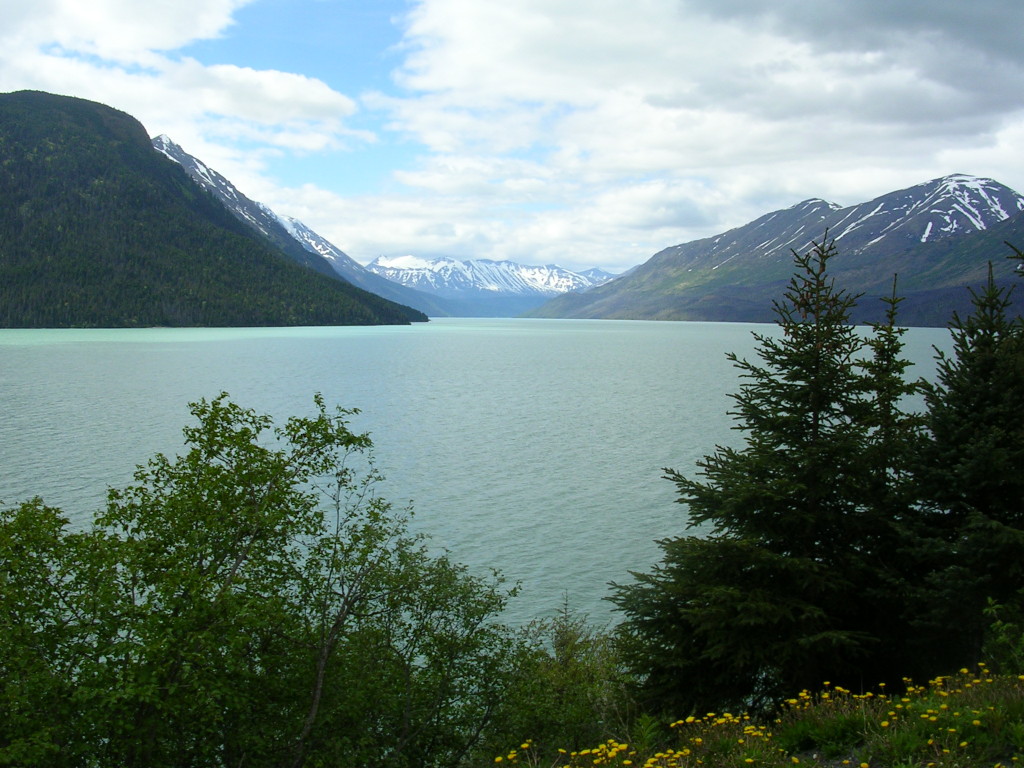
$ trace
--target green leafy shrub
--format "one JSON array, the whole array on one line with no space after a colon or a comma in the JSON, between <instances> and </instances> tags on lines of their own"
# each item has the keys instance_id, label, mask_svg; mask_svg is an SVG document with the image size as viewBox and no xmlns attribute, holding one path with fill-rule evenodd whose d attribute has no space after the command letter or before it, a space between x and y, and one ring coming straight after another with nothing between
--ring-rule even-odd
<instances>
[{"instance_id":1,"label":"green leafy shrub","mask_svg":"<svg viewBox=\"0 0 1024 768\"><path fill-rule=\"evenodd\" d=\"M198 424L185 428L186 452L178 458L157 456L137 471L134 486L111 491L108 504L89 531L72 532L60 512L34 500L0 512L0 570L4 609L0 613L0 763L22 766L388 766L458 765L477 743L511 677L518 641L497 619L510 593L498 576L483 578L428 552L422 538L408 532L407 515L376 495L370 438L349 431L345 409L330 413L318 396L315 416L291 418L282 426L221 396L190 405Z\"/></svg>"}]
</instances>

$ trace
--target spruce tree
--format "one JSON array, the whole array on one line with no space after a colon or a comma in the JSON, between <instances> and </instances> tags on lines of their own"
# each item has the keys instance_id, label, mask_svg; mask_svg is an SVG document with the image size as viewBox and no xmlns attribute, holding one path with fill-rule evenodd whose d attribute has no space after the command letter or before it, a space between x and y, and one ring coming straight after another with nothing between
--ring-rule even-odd
<instances>
[{"instance_id":1,"label":"spruce tree","mask_svg":"<svg viewBox=\"0 0 1024 768\"><path fill-rule=\"evenodd\" d=\"M824 240L805 255L794 254L797 269L782 300L775 303L779 334L756 334L758 363L730 356L743 379L732 414L744 439L740 447L721 447L698 463L702 480L666 470L688 512L688 525L700 534L664 540L662 564L628 585L615 585L612 599L627 617L618 631L624 655L645 681L648 699L676 712L705 707L760 707L828 680L856 689L898 677L906 655L901 643L903 568L895 554L911 545L912 496L905 491L905 451L916 432L914 420L900 411L899 402L917 386L904 382L901 333L895 326L896 299L890 303L889 321L867 339L848 320L857 297L836 288L826 268L836 253L835 243Z\"/></svg>"},{"instance_id":2,"label":"spruce tree","mask_svg":"<svg viewBox=\"0 0 1024 768\"><path fill-rule=\"evenodd\" d=\"M936 625L945 626L963 664L979 660L985 625L984 608L989 598L999 603L1020 602L1024 576L1024 424L1020 409L1024 398L1024 321L1011 315L1012 290L995 284L990 267L987 283L980 291L972 291L973 312L966 319L954 314L950 327L953 344L952 355L938 353L937 381L926 390L928 439L923 448L917 477L929 509L928 527L932 535L932 611L926 618Z\"/></svg>"}]
</instances>

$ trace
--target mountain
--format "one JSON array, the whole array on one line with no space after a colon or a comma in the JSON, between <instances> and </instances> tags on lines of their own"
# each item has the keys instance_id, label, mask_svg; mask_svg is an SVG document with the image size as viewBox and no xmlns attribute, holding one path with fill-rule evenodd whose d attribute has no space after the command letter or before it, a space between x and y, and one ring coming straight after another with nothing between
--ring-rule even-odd
<instances>
[{"instance_id":1,"label":"mountain","mask_svg":"<svg viewBox=\"0 0 1024 768\"><path fill-rule=\"evenodd\" d=\"M983 284L991 260L998 281L1012 282L1014 269L1005 242L1024 243L1024 196L990 179L956 173L846 208L817 198L804 201L788 209L774 212L720 235L666 248L626 275L585 293L561 296L530 312L530 316L764 322L773 321L772 301L782 293L792 271L792 250L805 253L814 239L834 238L840 253L831 264L837 284L855 293L864 292L854 319L864 322L881 318L882 304L872 299L891 295L893 275L898 273L898 293L905 297L900 314L901 322L910 325L945 326L953 311L969 312L970 296L965 287Z\"/></svg>"},{"instance_id":2,"label":"mountain","mask_svg":"<svg viewBox=\"0 0 1024 768\"><path fill-rule=\"evenodd\" d=\"M377 274L401 285L438 296L446 300L456 316L515 316L539 306L552 297L571 292L588 290L611 279L613 275L593 268L586 273L577 273L554 265L528 266L509 261L496 261L487 259L457 260L448 258L428 259L408 255L396 257L378 257L366 267Z\"/></svg>"},{"instance_id":3,"label":"mountain","mask_svg":"<svg viewBox=\"0 0 1024 768\"><path fill-rule=\"evenodd\" d=\"M415 308L432 316L515 316L567 291L585 290L608 281L613 275L597 269L576 273L554 266L537 267L486 260L459 261L448 259L425 260L410 256L395 258L380 257L365 268L328 240L297 219L278 215L266 205L251 200L223 176L173 142L169 137L162 135L152 141L156 149L179 164L201 186L217 198L242 222L273 242L294 260L319 271L338 275L348 282L383 297Z\"/></svg>"},{"instance_id":4,"label":"mountain","mask_svg":"<svg viewBox=\"0 0 1024 768\"><path fill-rule=\"evenodd\" d=\"M305 267L251 227L243 224L216 199L196 184L180 166L156 151L142 125L129 115L95 102L39 92L25 91L0 95L0 321L0 327L341 325L402 324L427 319L422 313L386 300L337 279L329 267L311 258Z\"/></svg>"},{"instance_id":5,"label":"mountain","mask_svg":"<svg viewBox=\"0 0 1024 768\"><path fill-rule=\"evenodd\" d=\"M304 248L292 235L273 211L261 204L253 201L237 190L233 184L220 174L186 152L164 134L152 140L153 147L162 154L179 164L193 180L219 200L239 219L254 229L297 263L333 277L337 274L332 263L321 254Z\"/></svg>"},{"instance_id":6,"label":"mountain","mask_svg":"<svg viewBox=\"0 0 1024 768\"><path fill-rule=\"evenodd\" d=\"M339 276L347 282L391 301L406 305L433 316L442 316L450 314L447 307L430 295L411 290L380 277L361 265L332 243L295 218L280 216L267 206L252 200L238 190L233 183L182 148L164 134L153 139L153 147L176 162L201 186L217 198L241 221L269 239L293 260L328 275Z\"/></svg>"},{"instance_id":7,"label":"mountain","mask_svg":"<svg viewBox=\"0 0 1024 768\"><path fill-rule=\"evenodd\" d=\"M591 282L591 285L586 288L588 291L590 287L595 287L603 284L615 278L616 275L599 268L592 268L576 273L585 278Z\"/></svg>"}]
</instances>

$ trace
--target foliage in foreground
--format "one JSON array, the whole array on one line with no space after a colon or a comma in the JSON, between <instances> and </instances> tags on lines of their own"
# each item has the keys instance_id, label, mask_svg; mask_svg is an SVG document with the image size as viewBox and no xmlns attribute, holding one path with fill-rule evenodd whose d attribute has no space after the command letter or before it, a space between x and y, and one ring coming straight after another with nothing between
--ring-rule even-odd
<instances>
[{"instance_id":1,"label":"foliage in foreground","mask_svg":"<svg viewBox=\"0 0 1024 768\"><path fill-rule=\"evenodd\" d=\"M478 579L444 557L430 555L421 539L407 531L407 516L373 493L377 473L362 463L371 441L348 430L346 410L329 413L318 396L316 415L273 427L270 418L235 405L224 396L190 406L199 424L185 429L188 451L175 460L159 455L137 471L135 485L112 492L93 529L73 533L61 513L34 500L0 513L0 766L157 766L456 765L476 743L508 682L515 644L510 633L495 620L508 596L499 579Z\"/></svg>"},{"instance_id":2,"label":"foliage in foreground","mask_svg":"<svg viewBox=\"0 0 1024 768\"><path fill-rule=\"evenodd\" d=\"M521 738L526 734L537 742L578 749L603 740L612 734L627 732L638 715L631 693L634 681L624 668L615 647L612 633L591 626L585 617L572 612L567 603L558 614L549 619L535 620L523 629L521 651L511 683L504 692L495 726L487 736L479 752L486 756L505 748L509 741Z\"/></svg>"},{"instance_id":3,"label":"foliage in foreground","mask_svg":"<svg viewBox=\"0 0 1024 768\"><path fill-rule=\"evenodd\" d=\"M818 694L805 691L785 701L774 717L758 719L748 714L710 712L671 723L671 731L652 747L611 740L580 750L560 749L557 758L544 757L531 741L494 758L495 764L583 768L593 766L628 766L648 768L708 768L821 766L863 768L973 768L1018 765L1024 758L1024 675L993 675L982 665L973 673L965 668L953 676L935 678L923 686L906 679L904 691L894 696L882 685L876 691L857 694L828 682Z\"/></svg>"}]
</instances>

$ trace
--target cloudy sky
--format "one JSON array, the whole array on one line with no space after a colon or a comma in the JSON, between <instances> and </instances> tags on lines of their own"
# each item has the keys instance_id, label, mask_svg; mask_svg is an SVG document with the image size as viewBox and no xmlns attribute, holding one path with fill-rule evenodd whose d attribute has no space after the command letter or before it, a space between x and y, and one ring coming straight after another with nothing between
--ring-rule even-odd
<instances>
[{"instance_id":1,"label":"cloudy sky","mask_svg":"<svg viewBox=\"0 0 1024 768\"><path fill-rule=\"evenodd\" d=\"M36 89L96 100L135 115L152 135L165 134L280 214L296 216L364 264L380 254L448 255L622 270L645 260L660 248L714 234L813 196L848 205L956 171L991 177L1024 193L1024 2L1004 0L474 0L0 0L0 92Z\"/></svg>"}]
</instances>

